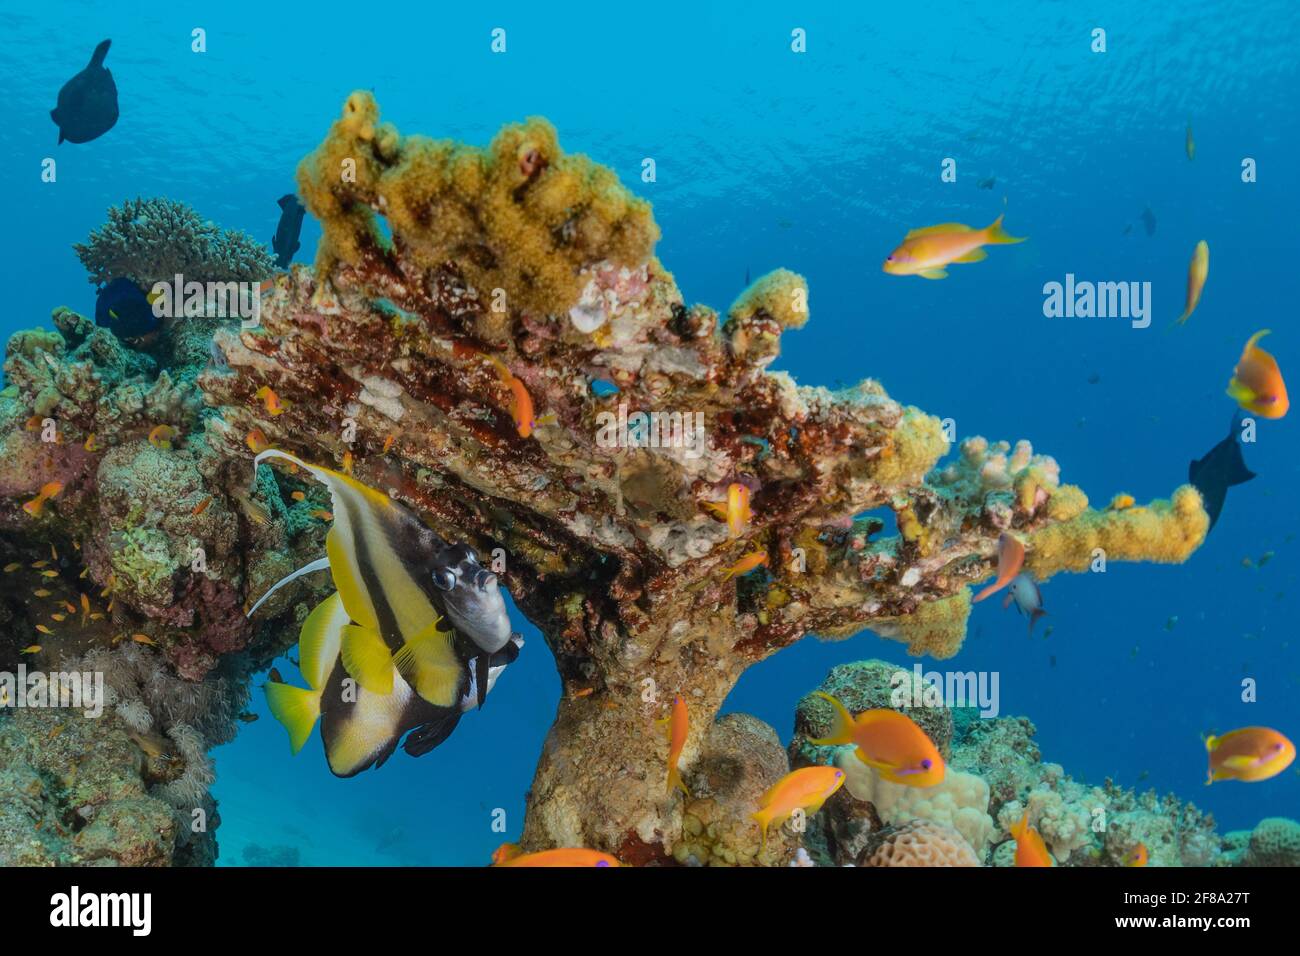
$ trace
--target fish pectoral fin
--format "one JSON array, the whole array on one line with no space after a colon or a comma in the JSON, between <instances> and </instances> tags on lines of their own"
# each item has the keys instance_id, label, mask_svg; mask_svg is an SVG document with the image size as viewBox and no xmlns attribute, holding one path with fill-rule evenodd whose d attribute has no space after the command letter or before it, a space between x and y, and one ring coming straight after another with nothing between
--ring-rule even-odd
<instances>
[{"instance_id":1,"label":"fish pectoral fin","mask_svg":"<svg viewBox=\"0 0 1300 956\"><path fill-rule=\"evenodd\" d=\"M1230 769L1237 770L1246 769L1258 765L1258 758L1245 755L1240 755L1227 758L1222 762L1222 766Z\"/></svg>"},{"instance_id":2,"label":"fish pectoral fin","mask_svg":"<svg viewBox=\"0 0 1300 956\"><path fill-rule=\"evenodd\" d=\"M405 643L392 658L392 663L421 698L434 706L450 707L456 705L462 670L462 666L452 647L453 632L438 630L438 622L434 621L419 634Z\"/></svg>"},{"instance_id":3,"label":"fish pectoral fin","mask_svg":"<svg viewBox=\"0 0 1300 956\"><path fill-rule=\"evenodd\" d=\"M971 232L972 228L967 225L959 223L943 223L913 230L906 234L905 239L909 239L931 235Z\"/></svg>"},{"instance_id":4,"label":"fish pectoral fin","mask_svg":"<svg viewBox=\"0 0 1300 956\"><path fill-rule=\"evenodd\" d=\"M948 274L945 269L939 268L920 270L917 274L924 278L934 280L946 278Z\"/></svg>"},{"instance_id":5,"label":"fish pectoral fin","mask_svg":"<svg viewBox=\"0 0 1300 956\"><path fill-rule=\"evenodd\" d=\"M342 628L341 657L344 667L363 689L377 694L388 695L393 689L394 660L391 652L379 632L348 623Z\"/></svg>"},{"instance_id":6,"label":"fish pectoral fin","mask_svg":"<svg viewBox=\"0 0 1300 956\"><path fill-rule=\"evenodd\" d=\"M434 749L447 739L455 729L462 715L460 710L456 710L418 727L409 734L403 746L404 751L410 756L419 757Z\"/></svg>"},{"instance_id":7,"label":"fish pectoral fin","mask_svg":"<svg viewBox=\"0 0 1300 956\"><path fill-rule=\"evenodd\" d=\"M289 733L292 753L296 755L304 745L321 713L321 691L307 689L269 680L264 688L271 713L275 718Z\"/></svg>"},{"instance_id":8,"label":"fish pectoral fin","mask_svg":"<svg viewBox=\"0 0 1300 956\"><path fill-rule=\"evenodd\" d=\"M963 255L951 261L958 263L971 263L981 261L988 257L987 253L982 247L978 247Z\"/></svg>"},{"instance_id":9,"label":"fish pectoral fin","mask_svg":"<svg viewBox=\"0 0 1300 956\"><path fill-rule=\"evenodd\" d=\"M1234 377L1231 380L1227 389L1227 394L1236 401L1242 404L1248 404L1255 401L1257 397L1256 392Z\"/></svg>"}]
</instances>

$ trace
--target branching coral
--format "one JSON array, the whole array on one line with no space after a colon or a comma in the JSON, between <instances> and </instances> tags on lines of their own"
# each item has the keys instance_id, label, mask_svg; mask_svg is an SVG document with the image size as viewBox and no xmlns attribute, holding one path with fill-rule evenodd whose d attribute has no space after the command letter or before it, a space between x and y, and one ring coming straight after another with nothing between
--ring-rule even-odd
<instances>
[{"instance_id":1,"label":"branching coral","mask_svg":"<svg viewBox=\"0 0 1300 956\"><path fill-rule=\"evenodd\" d=\"M146 290L158 281L170 283L178 273L187 281L262 281L274 272L274 259L264 246L238 230L221 230L183 203L164 198L136 199L108 209L108 222L90 234L87 242L73 245L93 284L105 283L115 278L129 278Z\"/></svg>"}]
</instances>

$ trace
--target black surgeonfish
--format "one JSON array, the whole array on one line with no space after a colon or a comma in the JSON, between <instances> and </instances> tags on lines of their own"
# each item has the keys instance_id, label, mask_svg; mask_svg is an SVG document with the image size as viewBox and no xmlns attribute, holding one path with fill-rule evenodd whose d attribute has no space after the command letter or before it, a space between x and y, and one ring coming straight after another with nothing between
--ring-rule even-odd
<instances>
[{"instance_id":1,"label":"black surgeonfish","mask_svg":"<svg viewBox=\"0 0 1300 956\"><path fill-rule=\"evenodd\" d=\"M301 631L299 646L301 668L309 689L269 682L266 689L273 713L289 732L294 751L300 750L319 715L330 768L338 775L349 776L385 760L405 732L415 729L405 747L410 754L421 755L447 738L464 710L481 705L501 669L516 658L522 640L511 634L505 604L494 575L480 567L469 548L448 545L400 503L342 473L312 465L273 448L256 456L255 466L273 457L294 463L328 486L335 520L326 538L326 560L314 562L275 585L271 591L310 571L328 567L338 591L311 612Z\"/></svg>"},{"instance_id":2,"label":"black surgeonfish","mask_svg":"<svg viewBox=\"0 0 1300 956\"><path fill-rule=\"evenodd\" d=\"M278 200L278 204L282 211L272 242L272 248L276 255L276 266L281 269L287 269L295 252L300 248L299 237L305 212L305 209L293 193L285 195Z\"/></svg>"},{"instance_id":3,"label":"black surgeonfish","mask_svg":"<svg viewBox=\"0 0 1300 956\"><path fill-rule=\"evenodd\" d=\"M1228 488L1244 483L1256 477L1245 465L1240 442L1240 416L1234 414L1228 435L1200 459L1192 461L1189 466L1189 480L1200 492L1207 513L1210 519L1209 530L1213 528L1223 508Z\"/></svg>"},{"instance_id":4,"label":"black surgeonfish","mask_svg":"<svg viewBox=\"0 0 1300 956\"><path fill-rule=\"evenodd\" d=\"M111 129L118 119L118 94L111 72L103 65L112 41L107 38L96 47L87 66L65 83L59 92L56 106L49 115L59 128L58 144L67 141L78 144L92 141Z\"/></svg>"}]
</instances>

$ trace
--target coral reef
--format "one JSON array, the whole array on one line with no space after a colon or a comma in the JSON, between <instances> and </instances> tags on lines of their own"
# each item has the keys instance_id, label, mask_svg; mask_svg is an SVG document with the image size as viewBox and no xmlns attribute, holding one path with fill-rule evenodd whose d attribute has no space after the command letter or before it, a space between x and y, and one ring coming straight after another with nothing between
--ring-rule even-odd
<instances>
[{"instance_id":1,"label":"coral reef","mask_svg":"<svg viewBox=\"0 0 1300 956\"><path fill-rule=\"evenodd\" d=\"M875 380L833 392L767 370L784 334L807 321L807 283L784 269L759 279L726 314L687 303L652 251L658 235L648 204L630 194L605 167L561 151L555 131L539 118L504 128L486 149L401 135L360 91L299 170L300 195L325 233L314 268L279 274L263 293L260 326L175 324L168 349L140 352L67 309L55 312L55 329L19 333L10 340L0 401L0 557L23 567L9 586L28 587L33 562L58 554L48 603L8 600L2 612L13 636L0 655L11 662L38 622L50 631L33 663L50 665L128 641L153 646L172 679L198 684L228 672L236 683L288 644L325 582L305 579L277 594L251 625L242 608L281 576L324 552L321 491L290 473L265 472L250 486L252 448L272 444L308 460L342 467L411 508L438 534L505 557L504 578L520 610L542 630L566 688L529 794L524 849L585 845L631 862L788 863L797 842L785 831L755 860L756 830L734 816L784 764L769 732L739 720L713 721L743 669L810 634L837 639L869 628L920 653L951 657L963 641L972 585L993 573L998 535L1009 531L1026 541L1026 567L1038 576L1087 567L1101 547L1110 559L1181 561L1201 542L1208 522L1194 488L1176 489L1170 502L1098 512L1033 448L968 439L953 464L939 465L950 448L939 419L893 400ZM263 253L166 203L136 201L120 208L80 252L94 279L124 273L139 281L214 270L222 280L270 275ZM155 794L192 803L207 787L201 752L214 734L128 692L114 719L161 731L185 771ZM689 802L664 793L664 744L653 723L676 694L690 702L691 724L680 766L700 790ZM752 515L731 529L713 513L736 483L748 489ZM988 781L990 819L1026 788L1001 796L1006 780L963 767ZM968 794L938 808L973 835ZM37 518L21 508L52 480L63 485ZM875 509L891 509L899 534L883 537ZM73 621L44 622L59 601L77 610ZM1066 815L1054 839L1078 855ZM827 805L870 805L845 792Z\"/></svg>"},{"instance_id":2,"label":"coral reef","mask_svg":"<svg viewBox=\"0 0 1300 956\"><path fill-rule=\"evenodd\" d=\"M821 747L807 742L827 730L830 716L815 705L825 703L810 695L799 704L790 751L792 767L831 762L847 770L846 784L811 821L803 845L818 864L884 865L868 862L901 831L920 824L939 828L937 840L951 847L955 837L972 862L963 865L1014 866L1014 841L1009 838L1009 828L1027 812L1058 866L1120 866L1139 842L1147 846L1151 866L1214 866L1293 858L1297 825L1287 820L1265 820L1255 834L1219 836L1211 817L1172 796L1139 794L1109 782L1093 787L1069 777L1060 765L1044 762L1033 740L1034 726L1022 717L981 718L972 708L951 709L938 704L919 707L896 706L890 698L896 686L906 691L915 674L882 661L863 661L834 668L820 688L843 699L851 710L888 706L906 713L947 744L948 767L944 782L932 788L913 788L887 782L853 755L853 747ZM926 842L933 830L913 839ZM960 865L914 862L905 865Z\"/></svg>"}]
</instances>

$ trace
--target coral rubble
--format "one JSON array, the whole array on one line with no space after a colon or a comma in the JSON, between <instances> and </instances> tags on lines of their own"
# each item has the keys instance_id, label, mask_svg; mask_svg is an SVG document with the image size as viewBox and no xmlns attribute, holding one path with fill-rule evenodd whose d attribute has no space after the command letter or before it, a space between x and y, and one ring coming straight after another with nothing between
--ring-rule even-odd
<instances>
[{"instance_id":1,"label":"coral rubble","mask_svg":"<svg viewBox=\"0 0 1300 956\"><path fill-rule=\"evenodd\" d=\"M342 469L410 506L434 531L505 559L504 578L520 610L543 631L566 689L529 795L524 848L587 845L631 862L788 863L796 847L779 836L758 860L755 827L734 827L735 815L786 766L769 728L714 716L743 669L810 634L837 639L868 628L919 653L948 658L960 649L970 608L969 586L992 574L999 534L1020 535L1036 577L1085 568L1095 559L1181 561L1203 540L1208 520L1190 485L1149 506L1097 511L1032 447L969 439L945 466L949 443L939 419L893 400L877 380L834 392L768 370L784 335L809 319L806 281L783 269L757 280L725 314L686 301L652 252L658 233L649 207L592 160L562 152L555 130L540 118L504 128L486 149L400 134L359 91L298 173L301 197L324 231L314 271L297 265L265 288L258 327L208 326L184 346L156 354L131 348L66 308L55 313L55 327L11 337L0 404L0 557L28 566L54 548L61 574L45 591L77 609L86 593L100 618L52 630L36 660L53 664L138 638L177 681L238 680L288 644L323 583L305 579L275 596L257 626L242 609L281 576L324 552L321 491L290 473L265 471L250 485L252 449L269 444ZM110 223L78 250L94 279L124 274L144 284L178 271L254 281L270 273L265 250L218 232L175 203L136 201L110 213ZM985 852L1007 802L1033 796L988 776L988 820L975 819L983 791L973 786L908 812L928 813ZM161 727L187 773L154 793L196 802L206 788L200 753L215 737L163 708ZM690 703L691 727L681 764L694 798L664 793L665 747L652 722L678 693ZM735 483L747 488L753 514L733 531L713 513ZM145 692L120 694L115 719L142 724L157 704ZM46 605L10 599L4 609L15 633L30 634ZM938 835L899 829L885 858L936 846ZM1073 853L1083 846L1065 810L1048 843ZM21 506L51 480L63 487L35 520ZM827 807L888 801L862 786ZM873 510L888 508L900 533L884 538ZM1038 817L1057 812L1044 796Z\"/></svg>"}]
</instances>

